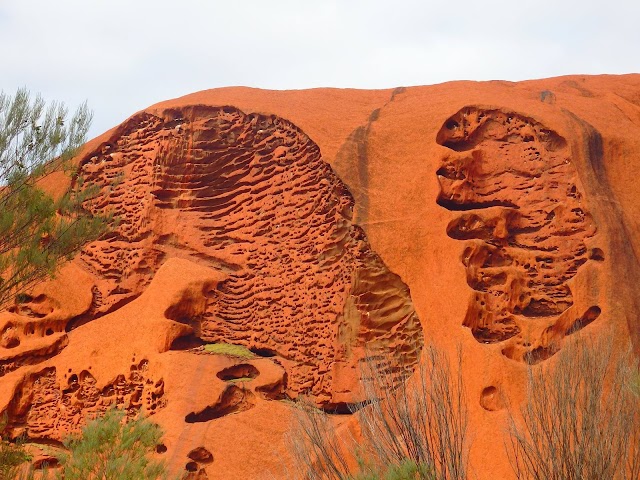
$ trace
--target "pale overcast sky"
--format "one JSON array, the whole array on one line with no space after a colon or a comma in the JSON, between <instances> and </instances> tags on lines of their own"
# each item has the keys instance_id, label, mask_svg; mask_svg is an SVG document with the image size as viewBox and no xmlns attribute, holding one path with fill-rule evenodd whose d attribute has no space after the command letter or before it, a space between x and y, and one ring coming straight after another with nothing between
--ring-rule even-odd
<instances>
[{"instance_id":1,"label":"pale overcast sky","mask_svg":"<svg viewBox=\"0 0 640 480\"><path fill-rule=\"evenodd\" d=\"M73 107L86 99L95 114L91 137L117 124L136 111L156 102L207 88L240 85L272 89L297 89L323 86L336 87L375 88L430 84L459 79L484 80L494 79L517 80L572 74L627 73L640 72L640 0L509 0L437 0L315 0L225 0L0 0L0 89L11 93L23 85L50 100L61 100Z\"/></svg>"}]
</instances>

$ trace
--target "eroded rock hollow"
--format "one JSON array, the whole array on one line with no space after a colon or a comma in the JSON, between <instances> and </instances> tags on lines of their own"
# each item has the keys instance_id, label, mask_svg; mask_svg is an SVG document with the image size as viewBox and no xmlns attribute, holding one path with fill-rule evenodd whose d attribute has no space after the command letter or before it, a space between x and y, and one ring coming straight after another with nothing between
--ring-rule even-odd
<instances>
[{"instance_id":1,"label":"eroded rock hollow","mask_svg":"<svg viewBox=\"0 0 640 480\"><path fill-rule=\"evenodd\" d=\"M223 341L243 345L256 352L266 351L290 361L288 390L313 395L321 403L338 403L345 374L349 378L367 349L384 351L398 359L399 373L406 375L418 360L422 331L406 285L391 271L371 248L362 229L352 222L354 197L321 156L318 146L296 126L278 116L247 115L236 108L197 106L163 111L162 115L139 114L120 127L114 136L80 162L88 185L98 185L103 194L89 207L98 213L114 208L119 221L109 238L87 246L80 257L89 270L104 281L93 307L94 315L104 313L141 293L165 258L179 256L224 272L228 277L207 295L207 306L200 316L187 316L167 311L167 317L194 327L194 335L206 342Z\"/></svg>"},{"instance_id":2,"label":"eroded rock hollow","mask_svg":"<svg viewBox=\"0 0 640 480\"><path fill-rule=\"evenodd\" d=\"M437 137L437 142L453 151L437 172L441 188L437 201L440 206L460 214L446 227L450 238L466 242L462 260L466 270L468 284L474 291L464 322L479 342L487 343L504 342L503 353L509 358L536 363L554 354L560 339L585 327L599 316L601 309L596 304L580 314L569 310L573 303L573 296L569 282L585 262L605 260L598 248L588 249L584 242L596 233L596 224L583 204L578 177L566 140L557 133L534 120L512 112L474 107L465 107L446 121Z\"/></svg>"}]
</instances>

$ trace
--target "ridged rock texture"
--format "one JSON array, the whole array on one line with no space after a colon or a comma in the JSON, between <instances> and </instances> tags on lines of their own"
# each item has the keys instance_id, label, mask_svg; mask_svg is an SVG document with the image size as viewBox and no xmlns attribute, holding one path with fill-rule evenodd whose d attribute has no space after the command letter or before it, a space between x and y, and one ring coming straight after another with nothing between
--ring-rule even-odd
<instances>
[{"instance_id":1,"label":"ridged rock texture","mask_svg":"<svg viewBox=\"0 0 640 480\"><path fill-rule=\"evenodd\" d=\"M290 401L304 395L321 408L338 413L336 423L350 422L349 406L363 399L358 379L361 362L385 359L398 379L408 378L420 362L423 344L431 343L452 354L461 347L472 442L470 462L479 479L513 478L504 447L506 398L515 404L523 398L527 365L552 364L559 349L581 337L614 339L615 347L640 349L640 290L634 287L640 277L640 188L640 75L587 77L578 76L523 82L463 82L373 91L319 89L292 92L233 88L204 91L149 107L87 144L76 159L85 183L99 193L84 206L91 212L114 214L110 233L90 244L52 280L41 284L0 315L0 406L8 417L7 434L24 435L51 448L94 416L116 405L132 417L142 413L161 425L166 435L156 454L185 479L286 478L293 467L285 438L295 412ZM72 186L66 176L52 177L46 186L54 194ZM209 344L232 348L236 355L211 353Z\"/></svg>"},{"instance_id":2,"label":"ridged rock texture","mask_svg":"<svg viewBox=\"0 0 640 480\"><path fill-rule=\"evenodd\" d=\"M468 107L447 120L437 137L438 143L456 152L446 157L438 174L441 185L438 204L451 211L462 212L447 227L448 237L468 242L462 256L469 286L476 292L469 306L464 324L471 329L475 338L484 343L506 342L503 353L510 358L536 363L555 353L550 346L559 344L557 337L576 332L597 318L601 310L596 304L580 315L568 313L574 302L568 282L576 275L579 267L589 260L604 261L600 248L587 249L585 241L596 234L596 226L583 201L577 185L578 177L565 139L534 120L512 112Z\"/></svg>"},{"instance_id":3,"label":"ridged rock texture","mask_svg":"<svg viewBox=\"0 0 640 480\"><path fill-rule=\"evenodd\" d=\"M321 156L319 147L290 122L272 115L245 114L234 107L199 107L165 110L160 116L143 113L130 118L110 139L81 161L83 177L88 185L98 185L104 194L89 207L96 213L114 208L119 222L107 239L86 246L79 259L105 284L93 306L94 315L107 312L124 301L140 294L165 259L176 255L224 272L228 278L207 294L207 306L200 316L183 316L168 310L168 318L191 325L199 340L237 344L291 361L288 389L311 395L321 404L332 403L345 392L339 384L345 368L350 378L366 347L373 353L380 349L398 359L399 374L415 365L420 351L422 331L405 284L389 270L369 245L362 229L352 223L353 197Z\"/></svg>"}]
</instances>

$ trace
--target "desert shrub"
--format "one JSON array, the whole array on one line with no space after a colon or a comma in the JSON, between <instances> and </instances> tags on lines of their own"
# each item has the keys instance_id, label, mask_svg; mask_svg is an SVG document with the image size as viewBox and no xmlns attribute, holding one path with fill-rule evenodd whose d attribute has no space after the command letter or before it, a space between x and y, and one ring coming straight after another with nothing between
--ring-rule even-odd
<instances>
[{"instance_id":1,"label":"desert shrub","mask_svg":"<svg viewBox=\"0 0 640 480\"><path fill-rule=\"evenodd\" d=\"M465 479L467 475L468 451L466 401L461 369L462 352L458 350L457 363L457 374L453 374L449 358L433 346L427 346L424 350L421 362L410 382L406 383L394 376L389 365L385 365L381 368L369 363L365 367L368 374L363 383L366 397L375 400L360 412L360 422L366 446L371 457L383 465L399 465L408 458L418 465L430 465L433 470L433 475L425 478L444 479Z\"/></svg>"},{"instance_id":2,"label":"desert shrub","mask_svg":"<svg viewBox=\"0 0 640 480\"><path fill-rule=\"evenodd\" d=\"M19 479L30 480L34 472L25 465L32 457L25 448L25 442L23 436L12 442L4 433L8 420L7 415L5 414L0 417L0 432L4 432L0 436L0 480Z\"/></svg>"},{"instance_id":3,"label":"desert shrub","mask_svg":"<svg viewBox=\"0 0 640 480\"><path fill-rule=\"evenodd\" d=\"M345 438L338 435L333 420L330 415L318 408L308 398L302 398L293 404L296 409L295 422L288 440L296 463L296 469L304 480L327 480L334 479L347 480L350 475L350 459L348 453L356 446L351 438Z\"/></svg>"},{"instance_id":4,"label":"desert shrub","mask_svg":"<svg viewBox=\"0 0 640 480\"><path fill-rule=\"evenodd\" d=\"M49 478L47 465L37 471L29 462L32 460L32 455L28 453L24 438L20 438L12 442L5 438L0 438L0 480L40 480ZM3 420L0 424L4 424L7 420Z\"/></svg>"},{"instance_id":5,"label":"desert shrub","mask_svg":"<svg viewBox=\"0 0 640 480\"><path fill-rule=\"evenodd\" d=\"M362 369L362 387L367 400L355 406L362 434L362 440L358 442L337 434L330 416L306 402L300 403L296 426L290 440L296 462L304 472L304 478L310 480L354 479L358 480L404 478L437 480L466 478L469 443L466 437L467 425L466 399L460 370L461 352L458 352L457 374L453 373L448 357L434 347L425 347L420 365L409 380L399 375L383 357L369 356ZM356 462L360 465L356 477L351 474Z\"/></svg>"},{"instance_id":6,"label":"desert shrub","mask_svg":"<svg viewBox=\"0 0 640 480\"><path fill-rule=\"evenodd\" d=\"M395 465L391 465L381 471L380 468L371 468L365 465L360 464L360 472L354 476L349 478L349 480L405 480L428 479L434 479L436 478L432 468L427 465L419 465L414 461L409 459L405 459L399 464Z\"/></svg>"},{"instance_id":7,"label":"desert shrub","mask_svg":"<svg viewBox=\"0 0 640 480\"><path fill-rule=\"evenodd\" d=\"M64 443L69 452L59 458L62 468L60 474L64 480L154 480L166 477L164 464L150 459L150 455L159 443L162 435L161 429L143 417L126 422L125 414L121 410L111 409L102 417L89 422L83 429L80 435L71 436Z\"/></svg>"},{"instance_id":8,"label":"desert shrub","mask_svg":"<svg viewBox=\"0 0 640 480\"><path fill-rule=\"evenodd\" d=\"M550 365L529 367L527 383L527 399L518 411L511 410L510 435L507 447L511 463L517 478L548 480L615 479L640 479L640 399L634 395L629 385L634 366L631 353L620 355L612 351L613 342L600 341L594 342L583 339L566 345Z\"/></svg>"},{"instance_id":9,"label":"desert shrub","mask_svg":"<svg viewBox=\"0 0 640 480\"><path fill-rule=\"evenodd\" d=\"M13 479L18 478L18 473L23 465L27 462L31 460L31 456L26 451L21 441L14 443L4 439L0 439L0 479Z\"/></svg>"}]
</instances>

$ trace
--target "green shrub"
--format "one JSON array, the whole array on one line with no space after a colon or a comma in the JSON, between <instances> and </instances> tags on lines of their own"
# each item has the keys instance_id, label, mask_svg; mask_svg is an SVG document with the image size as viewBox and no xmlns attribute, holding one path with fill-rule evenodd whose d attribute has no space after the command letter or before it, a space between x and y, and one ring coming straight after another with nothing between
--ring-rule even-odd
<instances>
[{"instance_id":1,"label":"green shrub","mask_svg":"<svg viewBox=\"0 0 640 480\"><path fill-rule=\"evenodd\" d=\"M61 476L64 480L153 480L167 478L164 463L151 460L149 457L159 443L162 435L161 429L143 417L127 422L124 414L121 410L111 409L105 415L90 422L84 428L81 434L68 438L64 443L69 452L59 458L62 467Z\"/></svg>"},{"instance_id":2,"label":"green shrub","mask_svg":"<svg viewBox=\"0 0 640 480\"><path fill-rule=\"evenodd\" d=\"M389 466L382 472L376 471L377 469L365 466L360 464L360 472L354 476L349 478L349 480L435 480L436 476L432 468L424 464L418 464L413 460L409 459L405 459L398 464Z\"/></svg>"},{"instance_id":3,"label":"green shrub","mask_svg":"<svg viewBox=\"0 0 640 480\"><path fill-rule=\"evenodd\" d=\"M14 479L18 477L18 473L23 464L31 460L31 456L26 452L23 445L20 441L15 443L9 441L4 439L0 439L0 479Z\"/></svg>"}]
</instances>

